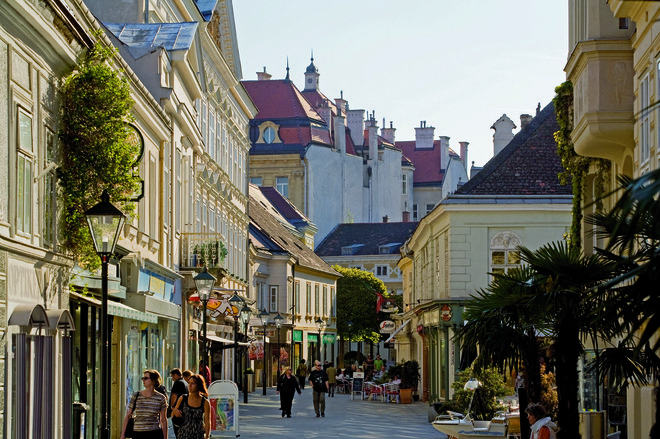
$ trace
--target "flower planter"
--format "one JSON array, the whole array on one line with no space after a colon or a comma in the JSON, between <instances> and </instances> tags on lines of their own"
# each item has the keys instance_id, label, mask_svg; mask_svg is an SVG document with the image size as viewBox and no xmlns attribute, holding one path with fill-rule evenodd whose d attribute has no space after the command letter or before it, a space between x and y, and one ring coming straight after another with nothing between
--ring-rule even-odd
<instances>
[{"instance_id":1,"label":"flower planter","mask_svg":"<svg viewBox=\"0 0 660 439\"><path fill-rule=\"evenodd\" d=\"M403 404L408 404L412 403L412 389L401 389L399 390L400 396L400 402Z\"/></svg>"}]
</instances>

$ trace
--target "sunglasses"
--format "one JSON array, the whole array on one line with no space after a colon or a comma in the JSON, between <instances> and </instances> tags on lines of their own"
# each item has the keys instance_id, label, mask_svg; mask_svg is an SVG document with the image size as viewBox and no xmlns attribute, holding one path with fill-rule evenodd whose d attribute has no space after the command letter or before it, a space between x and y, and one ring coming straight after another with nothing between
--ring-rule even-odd
<instances>
[{"instance_id":1,"label":"sunglasses","mask_svg":"<svg viewBox=\"0 0 660 439\"><path fill-rule=\"evenodd\" d=\"M149 377L142 377L142 379L143 381L152 379Z\"/></svg>"}]
</instances>

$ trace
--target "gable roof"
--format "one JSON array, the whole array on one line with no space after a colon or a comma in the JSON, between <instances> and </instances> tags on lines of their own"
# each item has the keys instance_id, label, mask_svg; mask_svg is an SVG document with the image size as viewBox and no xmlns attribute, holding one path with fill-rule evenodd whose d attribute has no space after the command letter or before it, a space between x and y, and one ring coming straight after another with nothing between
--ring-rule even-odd
<instances>
[{"instance_id":1,"label":"gable roof","mask_svg":"<svg viewBox=\"0 0 660 439\"><path fill-rule=\"evenodd\" d=\"M572 195L572 184L560 185L558 174L564 170L556 150L557 146L554 137L554 133L559 130L553 104L550 103L523 129L515 135L511 141L495 156L484 165L483 169L457 190L456 195Z\"/></svg>"},{"instance_id":2,"label":"gable roof","mask_svg":"<svg viewBox=\"0 0 660 439\"><path fill-rule=\"evenodd\" d=\"M306 224L311 224L311 220L308 218L285 197L272 187L258 187L263 196L269 201L271 205L279 214L284 219L295 227Z\"/></svg>"},{"instance_id":3,"label":"gable roof","mask_svg":"<svg viewBox=\"0 0 660 439\"><path fill-rule=\"evenodd\" d=\"M124 44L132 48L153 49L161 47L169 51L182 50L189 50L193 42L198 24L197 22L184 22L180 23L103 23L106 28L119 40Z\"/></svg>"},{"instance_id":4,"label":"gable roof","mask_svg":"<svg viewBox=\"0 0 660 439\"><path fill-rule=\"evenodd\" d=\"M389 222L387 223L360 223L340 224L316 247L316 253L320 256L341 256L343 247L353 246L353 255L382 255L379 247L389 245L389 254L398 254L400 248L414 232L418 224L417 222Z\"/></svg>"},{"instance_id":5,"label":"gable roof","mask_svg":"<svg viewBox=\"0 0 660 439\"><path fill-rule=\"evenodd\" d=\"M266 209L250 195L249 202L250 232L250 238L255 247L275 253L283 253L288 254L297 259L297 263L301 266L328 274L333 276L340 277L340 275L326 263L309 248L301 242L291 233L272 215Z\"/></svg>"}]
</instances>

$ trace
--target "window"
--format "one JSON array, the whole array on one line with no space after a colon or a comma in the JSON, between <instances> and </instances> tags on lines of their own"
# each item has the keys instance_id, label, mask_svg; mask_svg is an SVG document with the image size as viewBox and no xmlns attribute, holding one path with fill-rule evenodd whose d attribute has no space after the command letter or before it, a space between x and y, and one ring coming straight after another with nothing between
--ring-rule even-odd
<instances>
[{"instance_id":1,"label":"window","mask_svg":"<svg viewBox=\"0 0 660 439\"><path fill-rule=\"evenodd\" d=\"M427 215L434 209L435 205L436 204L431 203L427 203L426 206L426 211L425 215Z\"/></svg>"},{"instance_id":2,"label":"window","mask_svg":"<svg viewBox=\"0 0 660 439\"><path fill-rule=\"evenodd\" d=\"M496 274L506 274L510 269L520 267L521 263L520 252L515 248L522 243L519 238L514 232L499 232L491 239L490 248L490 272Z\"/></svg>"},{"instance_id":3,"label":"window","mask_svg":"<svg viewBox=\"0 0 660 439\"><path fill-rule=\"evenodd\" d=\"M323 315L326 316L328 315L327 310L327 285L323 285L323 298L322 296L323 302L322 308L323 310Z\"/></svg>"},{"instance_id":4,"label":"window","mask_svg":"<svg viewBox=\"0 0 660 439\"><path fill-rule=\"evenodd\" d=\"M306 285L306 313L309 315L313 314L312 313L311 307L312 303L311 296L311 283L308 282Z\"/></svg>"},{"instance_id":5,"label":"window","mask_svg":"<svg viewBox=\"0 0 660 439\"><path fill-rule=\"evenodd\" d=\"M335 288L334 286L330 288L330 292L331 298L330 296L331 304L331 317L336 317L336 299Z\"/></svg>"},{"instance_id":6,"label":"window","mask_svg":"<svg viewBox=\"0 0 660 439\"><path fill-rule=\"evenodd\" d=\"M215 116L213 112L209 110L208 121L208 125L209 129L208 138L207 151L209 154L211 159L215 161L216 159L215 155L216 149L215 143L216 137L215 131L216 129L216 125Z\"/></svg>"},{"instance_id":7,"label":"window","mask_svg":"<svg viewBox=\"0 0 660 439\"><path fill-rule=\"evenodd\" d=\"M54 169L46 174L44 180L44 213L43 234L45 247L54 248L56 232L57 201L57 179ZM45 133L45 138L46 144L44 169L46 169L50 166L55 166L53 162L56 145L56 134L46 126Z\"/></svg>"},{"instance_id":8,"label":"window","mask_svg":"<svg viewBox=\"0 0 660 439\"><path fill-rule=\"evenodd\" d=\"M296 280L294 288L295 290L294 294L295 306L295 312L296 314L300 314L300 282Z\"/></svg>"},{"instance_id":9,"label":"window","mask_svg":"<svg viewBox=\"0 0 660 439\"><path fill-rule=\"evenodd\" d=\"M402 174L402 193L403 195L407 195L408 191L407 190L407 176L406 174Z\"/></svg>"},{"instance_id":10,"label":"window","mask_svg":"<svg viewBox=\"0 0 660 439\"><path fill-rule=\"evenodd\" d=\"M179 206L182 200L181 196L182 192L182 188L181 161L181 152L177 147L175 155L175 176L176 180L175 187L175 198L173 201L173 206ZM175 231L178 232L180 231L181 219L181 212L183 209L178 208L174 209L175 213Z\"/></svg>"},{"instance_id":11,"label":"window","mask_svg":"<svg viewBox=\"0 0 660 439\"><path fill-rule=\"evenodd\" d=\"M17 231L22 232L27 234L31 232L31 215L32 193L32 170L34 157L33 154L32 129L32 117L20 108L18 116L18 134L17 138L18 144L18 152L17 193L17 206L16 225Z\"/></svg>"},{"instance_id":12,"label":"window","mask_svg":"<svg viewBox=\"0 0 660 439\"><path fill-rule=\"evenodd\" d=\"M276 135L275 131L273 127L268 127L264 130L263 134L263 138L265 143L270 144L275 140L276 136Z\"/></svg>"},{"instance_id":13,"label":"window","mask_svg":"<svg viewBox=\"0 0 660 439\"><path fill-rule=\"evenodd\" d=\"M648 162L650 150L650 136L649 113L650 102L649 89L649 74L646 74L642 79L640 83L640 133L639 137L640 153L640 163Z\"/></svg>"},{"instance_id":14,"label":"window","mask_svg":"<svg viewBox=\"0 0 660 439\"><path fill-rule=\"evenodd\" d=\"M276 180L276 190L283 196L287 198L288 198L288 188L289 184L288 181L288 177L277 177Z\"/></svg>"},{"instance_id":15,"label":"window","mask_svg":"<svg viewBox=\"0 0 660 439\"><path fill-rule=\"evenodd\" d=\"M263 182L263 181L262 177L252 177L251 179L250 177L250 182L255 185L261 187Z\"/></svg>"},{"instance_id":16,"label":"window","mask_svg":"<svg viewBox=\"0 0 660 439\"><path fill-rule=\"evenodd\" d=\"M383 277L387 276L388 272L388 266L386 265L378 265L374 268L376 268L376 276Z\"/></svg>"},{"instance_id":17,"label":"window","mask_svg":"<svg viewBox=\"0 0 660 439\"><path fill-rule=\"evenodd\" d=\"M270 304L269 311L273 313L278 312L278 286L270 286L270 296L269 294L270 301L269 306Z\"/></svg>"},{"instance_id":18,"label":"window","mask_svg":"<svg viewBox=\"0 0 660 439\"><path fill-rule=\"evenodd\" d=\"M315 315L320 315L321 310L320 307L320 292L319 285L315 283L315 305L314 312L315 310Z\"/></svg>"},{"instance_id":19,"label":"window","mask_svg":"<svg viewBox=\"0 0 660 439\"><path fill-rule=\"evenodd\" d=\"M412 209L412 220L414 221L418 221L418 206L417 204L413 204Z\"/></svg>"},{"instance_id":20,"label":"window","mask_svg":"<svg viewBox=\"0 0 660 439\"><path fill-rule=\"evenodd\" d=\"M267 308L269 303L268 298L266 292L266 287L265 283L261 282L257 282L256 288L257 286L258 302L258 308L261 309Z\"/></svg>"}]
</instances>

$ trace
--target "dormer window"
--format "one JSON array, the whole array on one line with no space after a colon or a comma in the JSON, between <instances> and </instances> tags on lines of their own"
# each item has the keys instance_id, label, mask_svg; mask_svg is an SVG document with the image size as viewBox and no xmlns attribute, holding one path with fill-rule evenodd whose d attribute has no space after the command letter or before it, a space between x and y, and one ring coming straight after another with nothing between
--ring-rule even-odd
<instances>
[{"instance_id":1,"label":"dormer window","mask_svg":"<svg viewBox=\"0 0 660 439\"><path fill-rule=\"evenodd\" d=\"M379 254L390 254L397 250L401 245L401 243L387 243L389 244L380 245L379 248Z\"/></svg>"},{"instance_id":2,"label":"dormer window","mask_svg":"<svg viewBox=\"0 0 660 439\"><path fill-rule=\"evenodd\" d=\"M341 254L344 255L355 255L363 246L364 248L364 244L354 244L349 246L345 246L341 248Z\"/></svg>"},{"instance_id":3,"label":"dormer window","mask_svg":"<svg viewBox=\"0 0 660 439\"><path fill-rule=\"evenodd\" d=\"M269 144L278 143L282 143L281 139L280 139L278 134L279 126L274 123L270 121L266 121L259 126L259 137L256 143L262 143Z\"/></svg>"}]
</instances>

